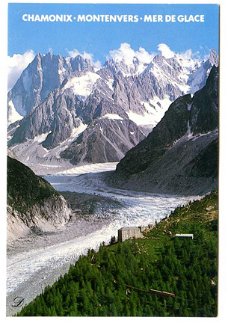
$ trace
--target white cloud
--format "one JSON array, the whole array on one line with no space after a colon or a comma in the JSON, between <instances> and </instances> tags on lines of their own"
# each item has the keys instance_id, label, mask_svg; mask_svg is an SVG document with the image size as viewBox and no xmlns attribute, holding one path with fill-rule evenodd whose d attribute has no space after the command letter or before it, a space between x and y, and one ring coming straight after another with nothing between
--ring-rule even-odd
<instances>
[{"instance_id":1,"label":"white cloud","mask_svg":"<svg viewBox=\"0 0 228 323\"><path fill-rule=\"evenodd\" d=\"M123 61L126 63L124 64L131 65L133 62L134 58L136 58L143 64L149 64L152 60L155 54L149 53L143 48L141 46L138 51L134 51L128 43L122 43L120 46L120 48L115 50L111 50L109 53L109 57L107 58L112 58L115 62L119 62Z\"/></svg>"},{"instance_id":2,"label":"white cloud","mask_svg":"<svg viewBox=\"0 0 228 323\"><path fill-rule=\"evenodd\" d=\"M184 52L177 54L179 55L184 59L192 59L193 58L193 54L191 49L189 49Z\"/></svg>"},{"instance_id":3,"label":"white cloud","mask_svg":"<svg viewBox=\"0 0 228 323\"><path fill-rule=\"evenodd\" d=\"M15 54L12 56L8 56L7 62L8 64L8 90L9 90L13 87L17 80L20 76L23 70L27 67L29 63L31 63L35 56L34 52L32 50L28 50L30 51L27 51L23 54Z\"/></svg>"},{"instance_id":4,"label":"white cloud","mask_svg":"<svg viewBox=\"0 0 228 323\"><path fill-rule=\"evenodd\" d=\"M154 53L148 53L144 48L140 47L138 51L136 51L136 56L139 60L140 61L146 64L147 64L151 63L152 60L155 55Z\"/></svg>"},{"instance_id":5,"label":"white cloud","mask_svg":"<svg viewBox=\"0 0 228 323\"><path fill-rule=\"evenodd\" d=\"M161 54L163 56L166 58L170 58L174 57L174 56L178 58L186 61L188 60L192 60L196 62L200 60L201 60L199 53L200 52L192 52L192 50L190 49L185 50L187 51L181 52L176 52L172 51L168 45L163 43L162 43L157 46L158 50Z\"/></svg>"},{"instance_id":6,"label":"white cloud","mask_svg":"<svg viewBox=\"0 0 228 323\"><path fill-rule=\"evenodd\" d=\"M151 63L155 55L156 54L147 52L144 48L141 47L137 50L132 49L130 44L126 43L122 43L119 48L120 49L111 50L108 55L107 59L113 59L114 62L117 69L119 68L124 75L126 76L133 75L133 74L137 75L143 72L148 64Z\"/></svg>"},{"instance_id":7,"label":"white cloud","mask_svg":"<svg viewBox=\"0 0 228 323\"><path fill-rule=\"evenodd\" d=\"M100 61L94 61L93 55L84 51L83 53L80 52L76 49L72 49L74 50L68 51L69 57L73 57L73 58L79 55L83 57L85 59L89 60L96 69L100 69L102 65L101 65Z\"/></svg>"},{"instance_id":8,"label":"white cloud","mask_svg":"<svg viewBox=\"0 0 228 323\"><path fill-rule=\"evenodd\" d=\"M175 54L169 47L169 46L163 43L162 43L158 45L158 49L165 58L172 58Z\"/></svg>"}]
</instances>

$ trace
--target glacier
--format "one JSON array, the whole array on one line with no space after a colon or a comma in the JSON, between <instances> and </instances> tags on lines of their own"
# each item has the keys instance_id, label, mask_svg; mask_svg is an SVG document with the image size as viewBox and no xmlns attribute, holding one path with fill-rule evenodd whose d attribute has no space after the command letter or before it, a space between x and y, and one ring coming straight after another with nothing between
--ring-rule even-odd
<instances>
[{"instance_id":1,"label":"glacier","mask_svg":"<svg viewBox=\"0 0 228 323\"><path fill-rule=\"evenodd\" d=\"M110 198L120 203L121 207L116 208L110 208L106 215L100 213L99 209L88 219L78 218L67 225L64 229L60 229L54 234L32 237L32 236L17 241L17 245L9 246L7 264L7 312L9 316L15 313L17 309L11 307L12 302L15 295L22 295L25 299L25 303L31 301L37 294L41 293L45 286L54 282L60 275L65 273L68 269L70 264L75 262L81 254L86 254L89 248L97 249L102 242L109 243L111 236L117 236L117 231L120 227L146 225L154 223L169 215L171 211L178 206L186 204L190 200L198 199L198 196L179 196L157 195L148 193L123 190L110 187L104 183L104 176L107 172L115 169L117 163L106 163L108 164L87 165L76 167L60 172L57 174L43 176L59 191L69 191L97 195Z\"/></svg>"}]
</instances>

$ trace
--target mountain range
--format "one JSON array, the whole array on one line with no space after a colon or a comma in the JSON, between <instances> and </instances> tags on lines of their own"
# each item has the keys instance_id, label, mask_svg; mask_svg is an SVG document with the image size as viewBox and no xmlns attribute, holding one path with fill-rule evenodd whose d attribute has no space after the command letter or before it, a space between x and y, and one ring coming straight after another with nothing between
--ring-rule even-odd
<instances>
[{"instance_id":1,"label":"mountain range","mask_svg":"<svg viewBox=\"0 0 228 323\"><path fill-rule=\"evenodd\" d=\"M112 184L122 188L156 193L179 194L205 194L216 188L218 184L218 86L219 75L217 67L213 66L204 87L198 91L194 95L188 94L180 97L173 102L161 120L147 137L132 149L128 151L125 157L119 163L115 172L110 179Z\"/></svg>"},{"instance_id":2,"label":"mountain range","mask_svg":"<svg viewBox=\"0 0 228 323\"><path fill-rule=\"evenodd\" d=\"M38 54L23 72L8 94L8 111L9 121L8 132L10 149L19 160L30 166L39 163L48 165L95 163L120 161L130 149L146 138L162 118L172 102L178 98L188 93L192 94L201 89L206 83L207 78L213 65L217 66L217 54L212 50L209 57L203 60L186 57L176 54L171 58L166 58L160 54L153 57L149 63L134 57L130 59L113 57L109 59L99 68L89 59L79 55L67 58L49 53L45 55Z\"/></svg>"}]
</instances>

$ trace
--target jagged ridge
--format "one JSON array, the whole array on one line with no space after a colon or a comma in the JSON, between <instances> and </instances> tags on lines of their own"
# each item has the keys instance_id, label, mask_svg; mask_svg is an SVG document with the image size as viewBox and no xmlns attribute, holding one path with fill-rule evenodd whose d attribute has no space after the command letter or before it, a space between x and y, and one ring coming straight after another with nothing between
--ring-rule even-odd
<instances>
[{"instance_id":1,"label":"jagged ridge","mask_svg":"<svg viewBox=\"0 0 228 323\"><path fill-rule=\"evenodd\" d=\"M181 95L191 91L191 83L196 89L205 84L207 74L211 67L212 58L204 62L193 62L183 63L178 56L167 58L160 55L155 56L149 64L143 64L134 58L132 64L128 66L125 61L119 62L112 59L107 61L98 71L91 62L79 56L69 59L49 54L43 56L39 54L23 73L14 87L9 94L9 107L15 107L17 111L23 110L26 115L23 120L10 127L10 139L9 144L14 152L25 164L32 144L39 146L40 155L33 157L39 160L52 160L54 156L65 158L74 163L89 162L94 162L98 159L96 155L88 158L87 151L91 144L88 133L95 137L98 145L105 147L100 162L117 161L131 148L147 135L162 117L171 102ZM101 129L107 129L107 124L112 123L107 136L103 136L100 130L96 126L98 122ZM83 147L78 148L77 141L78 136L84 131L83 140ZM127 125L134 122L136 131L129 131ZM107 138L115 143L115 148L107 142ZM119 125L118 135L114 132ZM23 145L28 147L27 155Z\"/></svg>"},{"instance_id":2,"label":"jagged ridge","mask_svg":"<svg viewBox=\"0 0 228 323\"><path fill-rule=\"evenodd\" d=\"M212 189L217 186L217 170L218 164L217 160L218 140L218 69L214 66L203 89L196 92L194 96L188 95L179 98L173 102L163 118L148 136L148 137L127 153L117 166L117 169L111 180L114 184L122 187L161 193L189 193L202 194Z\"/></svg>"}]
</instances>

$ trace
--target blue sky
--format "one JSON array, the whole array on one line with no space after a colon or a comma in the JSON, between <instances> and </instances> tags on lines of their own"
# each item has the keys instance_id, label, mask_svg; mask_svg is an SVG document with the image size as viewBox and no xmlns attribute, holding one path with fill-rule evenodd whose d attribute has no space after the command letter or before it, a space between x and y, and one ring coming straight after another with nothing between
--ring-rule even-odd
<instances>
[{"instance_id":1,"label":"blue sky","mask_svg":"<svg viewBox=\"0 0 228 323\"><path fill-rule=\"evenodd\" d=\"M214 48L218 51L218 41L219 7L216 5L175 5L167 4L163 5L147 4L142 5L128 4L118 4L114 5L108 4L43 4L9 4L8 15L8 55L21 54L31 49L35 52L46 53L51 49L56 54L67 55L67 51L75 49L84 52L92 53L95 60L104 61L110 50L119 48L121 43L128 42L135 51L141 46L149 52L155 52L159 43L166 43L174 52L183 52L190 48L194 52L199 52L203 55L207 53L210 48ZM58 23L22 22L22 13L35 14L71 14L75 15L82 14L136 14L142 16L146 14L174 14L178 15L201 14L205 14L205 23L146 23L142 22L134 23Z\"/></svg>"}]
</instances>

